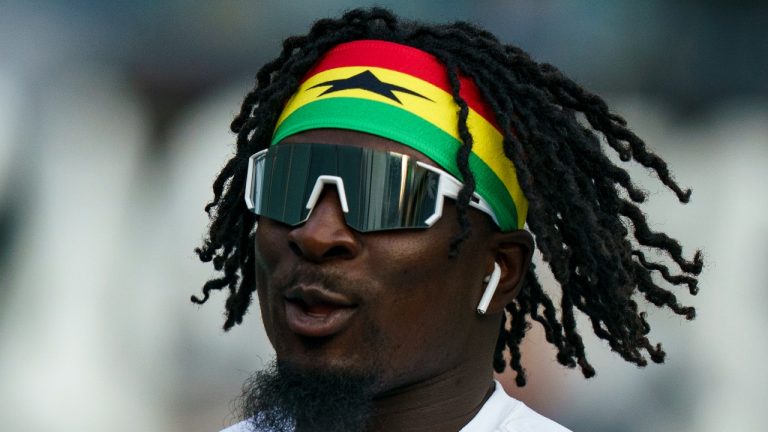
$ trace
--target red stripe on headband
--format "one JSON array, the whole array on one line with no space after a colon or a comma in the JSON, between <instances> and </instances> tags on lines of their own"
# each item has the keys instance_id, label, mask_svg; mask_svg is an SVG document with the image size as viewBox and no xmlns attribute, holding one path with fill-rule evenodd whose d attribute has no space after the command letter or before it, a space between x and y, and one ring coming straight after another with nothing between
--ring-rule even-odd
<instances>
[{"instance_id":1,"label":"red stripe on headband","mask_svg":"<svg viewBox=\"0 0 768 432\"><path fill-rule=\"evenodd\" d=\"M410 75L428 82L450 94L452 93L450 84L445 67L433 55L416 48L387 41L373 40L359 40L338 45L327 52L320 60L306 75L304 80L318 73L334 68L356 66L368 66L389 69ZM492 111L484 101L474 81L459 73L460 85L460 94L470 107L492 124L496 129L500 130Z\"/></svg>"}]
</instances>

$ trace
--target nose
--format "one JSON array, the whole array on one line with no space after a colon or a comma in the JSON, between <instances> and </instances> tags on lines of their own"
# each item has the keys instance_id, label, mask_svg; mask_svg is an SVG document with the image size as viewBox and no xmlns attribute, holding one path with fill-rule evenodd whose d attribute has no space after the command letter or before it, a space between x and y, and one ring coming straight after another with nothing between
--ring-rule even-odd
<instances>
[{"instance_id":1,"label":"nose","mask_svg":"<svg viewBox=\"0 0 768 432\"><path fill-rule=\"evenodd\" d=\"M346 224L336 188L330 185L325 187L321 196L317 201L308 220L302 225L291 230L288 235L288 240L291 248L299 255L310 261L318 263L336 259L351 259L358 255L360 248L357 234Z\"/></svg>"}]
</instances>

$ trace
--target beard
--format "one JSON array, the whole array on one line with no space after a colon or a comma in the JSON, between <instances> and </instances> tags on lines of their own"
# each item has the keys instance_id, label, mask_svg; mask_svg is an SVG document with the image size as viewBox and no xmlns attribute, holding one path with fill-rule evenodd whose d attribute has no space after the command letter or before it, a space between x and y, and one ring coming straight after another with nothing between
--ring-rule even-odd
<instances>
[{"instance_id":1,"label":"beard","mask_svg":"<svg viewBox=\"0 0 768 432\"><path fill-rule=\"evenodd\" d=\"M241 415L248 420L254 431L275 432L360 432L364 430L372 412L372 404L376 379L372 374L344 369L319 369L301 368L286 362L273 361L266 369L256 372L245 382L240 400Z\"/></svg>"}]
</instances>

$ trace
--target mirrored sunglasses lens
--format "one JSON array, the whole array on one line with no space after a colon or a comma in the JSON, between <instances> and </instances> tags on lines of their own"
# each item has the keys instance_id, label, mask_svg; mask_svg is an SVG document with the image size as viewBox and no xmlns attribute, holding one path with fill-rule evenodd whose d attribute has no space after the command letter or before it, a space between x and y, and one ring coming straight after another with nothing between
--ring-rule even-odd
<instances>
[{"instance_id":1,"label":"mirrored sunglasses lens","mask_svg":"<svg viewBox=\"0 0 768 432\"><path fill-rule=\"evenodd\" d=\"M419 167L410 157L400 155L394 156L390 153L376 152L369 150L365 156L365 172L361 172L360 181L357 182L364 192L358 198L359 205L353 206L356 211L350 211L346 218L349 225L361 232L411 228L426 228L424 221L434 213L439 175Z\"/></svg>"},{"instance_id":2,"label":"mirrored sunglasses lens","mask_svg":"<svg viewBox=\"0 0 768 432\"><path fill-rule=\"evenodd\" d=\"M253 193L254 213L291 225L297 225L307 220L310 210L305 208L319 175L339 176L343 182L349 209L344 218L348 225L361 232L408 228L426 228L424 221L434 214L439 174L420 167L409 157L399 154L352 146L321 144L286 144L273 147L255 164Z\"/></svg>"}]
</instances>

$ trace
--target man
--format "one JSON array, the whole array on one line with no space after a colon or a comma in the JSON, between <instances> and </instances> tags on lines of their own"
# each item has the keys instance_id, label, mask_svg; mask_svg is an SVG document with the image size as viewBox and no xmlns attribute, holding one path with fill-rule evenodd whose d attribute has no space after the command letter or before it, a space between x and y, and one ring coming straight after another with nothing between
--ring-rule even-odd
<instances>
[{"instance_id":1,"label":"man","mask_svg":"<svg viewBox=\"0 0 768 432\"><path fill-rule=\"evenodd\" d=\"M638 292L651 302L692 319L695 309L680 305L674 295L651 278L654 271L665 284L684 285L695 294L702 263L699 253L688 262L676 240L650 230L637 204L645 199L626 173L604 154L598 134L623 161L634 160L653 171L685 203L691 194L676 185L663 160L652 153L600 99L579 87L551 66L538 64L518 48L502 44L492 35L464 22L440 27L400 21L387 10L355 9L337 20L318 20L308 35L286 39L281 56L263 67L231 128L238 134L237 152L214 182L214 199L206 208L212 220L204 245L196 252L224 275L205 284L201 304L213 290L228 288L226 330L241 322L256 291L266 332L277 353L274 367L256 374L245 386L242 422L228 431L566 431L505 394L491 374L512 366L518 385L526 384L519 347L530 319L541 324L562 365L580 368L586 377L594 375L575 324L574 307L589 317L594 331L625 359L638 365L663 361L664 351L647 338L650 328L632 297ZM561 288L560 313L539 284L531 260L535 241ZM640 248L667 252L681 272L647 259Z\"/></svg>"}]
</instances>

